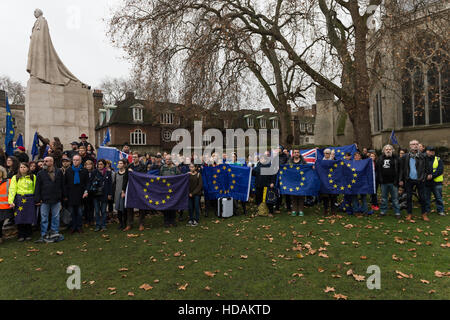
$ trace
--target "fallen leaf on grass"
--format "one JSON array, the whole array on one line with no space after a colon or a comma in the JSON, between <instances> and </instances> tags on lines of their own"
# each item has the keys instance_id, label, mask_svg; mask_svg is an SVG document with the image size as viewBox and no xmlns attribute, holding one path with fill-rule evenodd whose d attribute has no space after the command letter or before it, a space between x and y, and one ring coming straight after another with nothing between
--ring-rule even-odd
<instances>
[{"instance_id":1,"label":"fallen leaf on grass","mask_svg":"<svg viewBox=\"0 0 450 320\"><path fill-rule=\"evenodd\" d=\"M351 265L353 263L351 262L344 262L345 265Z\"/></svg>"},{"instance_id":2,"label":"fallen leaf on grass","mask_svg":"<svg viewBox=\"0 0 450 320\"><path fill-rule=\"evenodd\" d=\"M62 251L57 251L56 254L59 255L63 255L64 252Z\"/></svg>"},{"instance_id":3,"label":"fallen leaf on grass","mask_svg":"<svg viewBox=\"0 0 450 320\"><path fill-rule=\"evenodd\" d=\"M295 277L303 277L303 274L299 273L293 273L292 276Z\"/></svg>"},{"instance_id":4,"label":"fallen leaf on grass","mask_svg":"<svg viewBox=\"0 0 450 320\"><path fill-rule=\"evenodd\" d=\"M128 296L134 296L136 295L132 292L128 292Z\"/></svg>"},{"instance_id":5,"label":"fallen leaf on grass","mask_svg":"<svg viewBox=\"0 0 450 320\"><path fill-rule=\"evenodd\" d=\"M128 239L129 238L133 238L138 237L140 236L137 234L127 234Z\"/></svg>"},{"instance_id":6,"label":"fallen leaf on grass","mask_svg":"<svg viewBox=\"0 0 450 320\"><path fill-rule=\"evenodd\" d=\"M211 288L208 286L207 285L204 289L204 290L209 291L211 291Z\"/></svg>"},{"instance_id":7,"label":"fallen leaf on grass","mask_svg":"<svg viewBox=\"0 0 450 320\"><path fill-rule=\"evenodd\" d=\"M326 254L322 252L321 252L317 255L324 258L328 258L330 257Z\"/></svg>"},{"instance_id":8,"label":"fallen leaf on grass","mask_svg":"<svg viewBox=\"0 0 450 320\"><path fill-rule=\"evenodd\" d=\"M185 292L187 285L188 287L188 283L187 283L183 285L182 284L179 288L178 286L178 290L184 290Z\"/></svg>"},{"instance_id":9,"label":"fallen leaf on grass","mask_svg":"<svg viewBox=\"0 0 450 320\"><path fill-rule=\"evenodd\" d=\"M398 274L397 278L401 279L404 278L413 278L413 275L412 274L408 275L400 271L397 270L395 271L397 275Z\"/></svg>"},{"instance_id":10,"label":"fallen leaf on grass","mask_svg":"<svg viewBox=\"0 0 450 320\"><path fill-rule=\"evenodd\" d=\"M216 274L212 272L208 271L204 271L204 274L208 276L209 277L213 278Z\"/></svg>"},{"instance_id":11,"label":"fallen leaf on grass","mask_svg":"<svg viewBox=\"0 0 450 320\"><path fill-rule=\"evenodd\" d=\"M433 290L428 291L429 294L435 293L437 291Z\"/></svg>"},{"instance_id":12,"label":"fallen leaf on grass","mask_svg":"<svg viewBox=\"0 0 450 320\"><path fill-rule=\"evenodd\" d=\"M128 268L121 268L117 271L121 272L128 271Z\"/></svg>"},{"instance_id":13,"label":"fallen leaf on grass","mask_svg":"<svg viewBox=\"0 0 450 320\"><path fill-rule=\"evenodd\" d=\"M182 270L186 267L184 265L182 265L178 266L178 268Z\"/></svg>"},{"instance_id":14,"label":"fallen leaf on grass","mask_svg":"<svg viewBox=\"0 0 450 320\"><path fill-rule=\"evenodd\" d=\"M110 295L113 295L117 293L117 291L114 291L110 292Z\"/></svg>"},{"instance_id":15,"label":"fallen leaf on grass","mask_svg":"<svg viewBox=\"0 0 450 320\"><path fill-rule=\"evenodd\" d=\"M318 272L322 272L321 273L325 271L326 270L320 267L318 267Z\"/></svg>"},{"instance_id":16,"label":"fallen leaf on grass","mask_svg":"<svg viewBox=\"0 0 450 320\"><path fill-rule=\"evenodd\" d=\"M334 295L333 297L338 300L340 299L347 300L347 296L340 294L334 294Z\"/></svg>"},{"instance_id":17,"label":"fallen leaf on grass","mask_svg":"<svg viewBox=\"0 0 450 320\"><path fill-rule=\"evenodd\" d=\"M183 242L183 240L184 239L180 238L178 240L179 243Z\"/></svg>"},{"instance_id":18,"label":"fallen leaf on grass","mask_svg":"<svg viewBox=\"0 0 450 320\"><path fill-rule=\"evenodd\" d=\"M146 291L153 289L153 287L148 284L144 283L146 284L144 284L139 287L140 289L144 289Z\"/></svg>"},{"instance_id":19,"label":"fallen leaf on grass","mask_svg":"<svg viewBox=\"0 0 450 320\"><path fill-rule=\"evenodd\" d=\"M174 253L174 256L177 257L181 256L181 252L178 252Z\"/></svg>"},{"instance_id":20,"label":"fallen leaf on grass","mask_svg":"<svg viewBox=\"0 0 450 320\"><path fill-rule=\"evenodd\" d=\"M117 290L116 289L115 287L109 287L108 290L113 291Z\"/></svg>"},{"instance_id":21,"label":"fallen leaf on grass","mask_svg":"<svg viewBox=\"0 0 450 320\"><path fill-rule=\"evenodd\" d=\"M335 291L334 287L329 287L327 286L323 291L326 293L331 292L335 292Z\"/></svg>"},{"instance_id":22,"label":"fallen leaf on grass","mask_svg":"<svg viewBox=\"0 0 450 320\"><path fill-rule=\"evenodd\" d=\"M353 270L351 269L349 269L346 273L348 276L353 275Z\"/></svg>"},{"instance_id":23,"label":"fallen leaf on grass","mask_svg":"<svg viewBox=\"0 0 450 320\"><path fill-rule=\"evenodd\" d=\"M96 282L92 280L93 281L89 281L89 284L92 285Z\"/></svg>"},{"instance_id":24,"label":"fallen leaf on grass","mask_svg":"<svg viewBox=\"0 0 450 320\"><path fill-rule=\"evenodd\" d=\"M425 284L429 284L430 282L430 281L422 279L420 279L421 282Z\"/></svg>"},{"instance_id":25,"label":"fallen leaf on grass","mask_svg":"<svg viewBox=\"0 0 450 320\"><path fill-rule=\"evenodd\" d=\"M365 280L365 276L354 274L352 274L355 280L359 281L363 281Z\"/></svg>"},{"instance_id":26,"label":"fallen leaf on grass","mask_svg":"<svg viewBox=\"0 0 450 320\"><path fill-rule=\"evenodd\" d=\"M361 261L362 260L366 260L368 258L365 256L360 256Z\"/></svg>"},{"instance_id":27,"label":"fallen leaf on grass","mask_svg":"<svg viewBox=\"0 0 450 320\"><path fill-rule=\"evenodd\" d=\"M394 254L393 253L392 258L394 261L402 261L403 259L399 257Z\"/></svg>"},{"instance_id":28,"label":"fallen leaf on grass","mask_svg":"<svg viewBox=\"0 0 450 320\"><path fill-rule=\"evenodd\" d=\"M449 277L450 277L450 272L445 272L435 271L435 276L440 278L444 276Z\"/></svg>"},{"instance_id":29,"label":"fallen leaf on grass","mask_svg":"<svg viewBox=\"0 0 450 320\"><path fill-rule=\"evenodd\" d=\"M30 249L26 250L29 252L39 252L39 249L32 248Z\"/></svg>"},{"instance_id":30,"label":"fallen leaf on grass","mask_svg":"<svg viewBox=\"0 0 450 320\"><path fill-rule=\"evenodd\" d=\"M243 259L247 259L248 257L248 255L240 255L240 258Z\"/></svg>"}]
</instances>

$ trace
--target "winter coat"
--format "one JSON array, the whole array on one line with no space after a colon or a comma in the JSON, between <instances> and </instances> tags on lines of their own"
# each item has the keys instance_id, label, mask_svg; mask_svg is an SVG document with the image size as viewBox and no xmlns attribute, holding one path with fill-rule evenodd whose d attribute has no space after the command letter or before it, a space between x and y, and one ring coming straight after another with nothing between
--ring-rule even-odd
<instances>
[{"instance_id":1,"label":"winter coat","mask_svg":"<svg viewBox=\"0 0 450 320\"><path fill-rule=\"evenodd\" d=\"M49 174L47 170L40 170L37 175L35 193L35 202L41 202L49 204L54 204L59 202L63 199L64 177L62 172L59 168L54 168L55 172L55 179L56 180L52 181Z\"/></svg>"},{"instance_id":2,"label":"winter coat","mask_svg":"<svg viewBox=\"0 0 450 320\"><path fill-rule=\"evenodd\" d=\"M70 166L66 171L64 177L64 197L68 199L67 206L77 206L82 204L82 198L85 191L87 191L87 187L89 179L88 173L86 169L81 169L79 173L80 179L80 184L74 184L75 171Z\"/></svg>"}]
</instances>

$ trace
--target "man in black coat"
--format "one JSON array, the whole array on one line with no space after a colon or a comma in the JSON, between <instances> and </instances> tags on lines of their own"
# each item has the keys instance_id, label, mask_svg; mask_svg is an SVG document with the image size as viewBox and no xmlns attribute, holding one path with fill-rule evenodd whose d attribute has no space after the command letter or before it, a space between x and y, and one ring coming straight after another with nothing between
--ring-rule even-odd
<instances>
[{"instance_id":1,"label":"man in black coat","mask_svg":"<svg viewBox=\"0 0 450 320\"><path fill-rule=\"evenodd\" d=\"M400 171L399 186L404 186L407 196L407 216L406 220L410 221L412 218L412 209L413 205L412 200L412 196L414 191L414 187L416 187L418 191L420 204L421 204L422 216L424 221L430 221L427 216L425 198L424 196L425 192L425 182L429 175L431 176L431 172L429 168L424 154L420 153L419 148L419 142L413 139L410 143L410 151L401 158L400 165Z\"/></svg>"},{"instance_id":2,"label":"man in black coat","mask_svg":"<svg viewBox=\"0 0 450 320\"><path fill-rule=\"evenodd\" d=\"M64 177L64 196L68 205L68 209L71 213L72 218L71 227L71 232L73 233L77 232L82 234L82 218L83 214L82 209L83 198L88 196L87 186L88 182L88 171L81 166L81 156L76 154L73 158L73 165L66 170Z\"/></svg>"},{"instance_id":3,"label":"man in black coat","mask_svg":"<svg viewBox=\"0 0 450 320\"><path fill-rule=\"evenodd\" d=\"M376 167L375 171L377 178L376 180L380 183L381 187L382 194L381 209L380 213L383 217L385 215L388 208L388 199L390 194L395 212L395 217L400 219L400 208L398 200L398 189L400 166L400 159L393 154L393 147L390 145L385 145L383 148L383 153L378 159L376 163Z\"/></svg>"},{"instance_id":4,"label":"man in black coat","mask_svg":"<svg viewBox=\"0 0 450 320\"><path fill-rule=\"evenodd\" d=\"M45 242L44 238L47 234L48 228L48 219L51 210L51 231L46 239L59 238L59 229L61 205L61 201L63 197L63 174L61 170L55 167L53 157L46 157L44 161L43 169L39 171L37 175L35 189L35 203L41 206L41 238L35 242L41 243Z\"/></svg>"},{"instance_id":5,"label":"man in black coat","mask_svg":"<svg viewBox=\"0 0 450 320\"><path fill-rule=\"evenodd\" d=\"M28 163L29 161L29 157L25 152L25 148L21 146L20 146L17 148L19 152L17 156L18 160L22 163L23 162Z\"/></svg>"}]
</instances>

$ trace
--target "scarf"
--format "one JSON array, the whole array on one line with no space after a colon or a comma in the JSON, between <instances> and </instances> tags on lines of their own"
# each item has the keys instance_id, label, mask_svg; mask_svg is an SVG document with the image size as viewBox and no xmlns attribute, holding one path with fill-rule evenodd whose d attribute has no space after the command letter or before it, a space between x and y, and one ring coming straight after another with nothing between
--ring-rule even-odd
<instances>
[{"instance_id":1,"label":"scarf","mask_svg":"<svg viewBox=\"0 0 450 320\"><path fill-rule=\"evenodd\" d=\"M420 152L418 151L415 153L414 153L410 151L409 154L410 158L414 158L414 159L418 157L419 157Z\"/></svg>"},{"instance_id":2,"label":"scarf","mask_svg":"<svg viewBox=\"0 0 450 320\"><path fill-rule=\"evenodd\" d=\"M73 165L72 164L72 169L74 172L74 184L77 185L75 184L80 184L80 177L79 173L82 168L81 164L78 168Z\"/></svg>"}]
</instances>

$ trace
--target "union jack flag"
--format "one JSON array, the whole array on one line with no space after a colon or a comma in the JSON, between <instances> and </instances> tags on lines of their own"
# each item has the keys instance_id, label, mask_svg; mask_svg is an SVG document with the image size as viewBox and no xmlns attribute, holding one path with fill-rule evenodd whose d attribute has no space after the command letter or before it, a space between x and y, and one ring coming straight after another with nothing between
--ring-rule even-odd
<instances>
[{"instance_id":1,"label":"union jack flag","mask_svg":"<svg viewBox=\"0 0 450 320\"><path fill-rule=\"evenodd\" d=\"M307 150L300 150L300 152L303 157L307 163L315 163L317 158L317 154L316 149L309 149Z\"/></svg>"},{"instance_id":2,"label":"union jack flag","mask_svg":"<svg viewBox=\"0 0 450 320\"><path fill-rule=\"evenodd\" d=\"M119 154L119 158L120 160L125 159L129 160L128 161L128 163L129 163L133 162L132 157L132 155L131 154L127 154L121 151L118 152L120 152Z\"/></svg>"}]
</instances>

